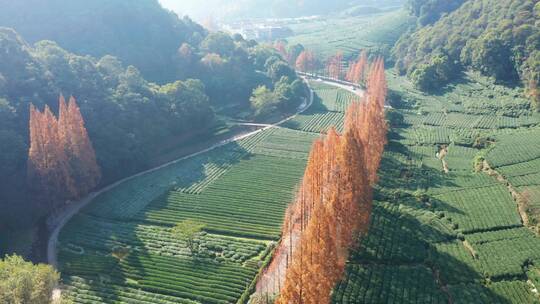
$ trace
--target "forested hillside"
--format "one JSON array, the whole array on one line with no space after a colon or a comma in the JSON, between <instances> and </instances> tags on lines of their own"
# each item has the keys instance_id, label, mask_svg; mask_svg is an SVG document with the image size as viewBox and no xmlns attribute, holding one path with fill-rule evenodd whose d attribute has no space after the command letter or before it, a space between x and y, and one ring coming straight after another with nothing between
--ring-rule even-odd
<instances>
[{"instance_id":1,"label":"forested hillside","mask_svg":"<svg viewBox=\"0 0 540 304\"><path fill-rule=\"evenodd\" d=\"M122 0L118 1L96 0L91 1L77 0L68 1L64 0L45 1L35 0L22 0L18 1L0 0L0 26L15 28L30 44L42 40L53 40L65 49L77 54L98 57L113 55L119 58L124 64L136 66L147 79L154 81L171 81L177 75L173 67L177 50L183 42L198 45L206 35L206 31L199 25L186 18L180 19L174 14L162 9L156 0L140 0L136 1Z\"/></svg>"},{"instance_id":2,"label":"forested hillside","mask_svg":"<svg viewBox=\"0 0 540 304\"><path fill-rule=\"evenodd\" d=\"M409 0L406 4L406 8L415 16L418 18L418 23L421 25L425 25L432 24L437 21L445 14L453 11L461 6L465 0Z\"/></svg>"},{"instance_id":3,"label":"forested hillside","mask_svg":"<svg viewBox=\"0 0 540 304\"><path fill-rule=\"evenodd\" d=\"M455 1L453 6L444 8L426 5L415 5L415 1L410 1L409 6L415 14L420 16L420 26L418 30L401 38L394 50L397 61L396 66L401 73L407 73L418 88L434 91L454 79L458 78L464 69L473 69L507 84L519 84L520 80L528 87L534 105L538 106L540 99L537 87L540 76L540 30L538 24L540 20L540 4L534 0L514 0L508 1L486 0L469 0L462 4L458 9L443 17L432 25L421 26L431 22L423 21L424 15L438 15L458 6L459 1Z\"/></svg>"},{"instance_id":4,"label":"forested hillside","mask_svg":"<svg viewBox=\"0 0 540 304\"><path fill-rule=\"evenodd\" d=\"M137 68L145 80L162 84L191 78L200 79L205 83L206 92L214 103L225 103L229 100L247 100L255 87L266 80L256 70L262 70L264 62L254 67L247 49L256 46L253 41L244 41L236 36L236 41L228 35L220 33L209 34L203 27L186 17L181 19L175 14L162 8L157 0L127 1L90 1L74 0L36 1L32 0L12 1L0 0L0 26L14 28L30 45L44 39L53 41L66 51L82 56L89 55L96 58L111 55L117 58L125 67L132 65Z\"/></svg>"},{"instance_id":5,"label":"forested hillside","mask_svg":"<svg viewBox=\"0 0 540 304\"><path fill-rule=\"evenodd\" d=\"M0 238L3 232L31 225L37 217L49 213L55 206L28 196L27 167L29 146L29 111L31 102L41 111L48 105L55 116L58 111L58 98L61 94L76 97L90 138L96 151L97 162L103 173L102 184L106 184L155 164L164 143L173 148L202 135L211 135L210 131L231 115L244 119L266 119L259 114L267 108L273 109L272 115L293 111L302 101L306 91L294 72L273 49L220 32L209 34L199 26L187 19L181 20L165 10L154 0L134 3L123 1L108 2L56 1L22 1L1 3L0 24L10 24L16 28L0 28L0 178L5 182L0 185L0 200L3 210L0 227ZM266 89L269 100L253 105L249 99L258 87ZM51 14L46 13L63 4L67 5ZM156 84L148 79L168 81L163 84ZM31 37L28 43L18 30ZM111 14L122 16L122 18L111 18ZM17 221L23 215L29 220ZM105 22L95 22L96 16Z\"/></svg>"}]
</instances>

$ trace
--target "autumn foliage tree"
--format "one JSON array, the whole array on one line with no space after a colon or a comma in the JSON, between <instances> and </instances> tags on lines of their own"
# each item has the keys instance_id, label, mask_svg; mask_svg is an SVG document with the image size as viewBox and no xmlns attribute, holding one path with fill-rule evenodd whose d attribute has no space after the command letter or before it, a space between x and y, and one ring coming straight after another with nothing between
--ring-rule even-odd
<instances>
[{"instance_id":1,"label":"autumn foliage tree","mask_svg":"<svg viewBox=\"0 0 540 304\"><path fill-rule=\"evenodd\" d=\"M62 95L60 98L59 117L59 131L61 144L64 148L70 164L72 178L75 182L75 186L79 194L86 194L98 185L101 178L101 171L97 163L95 151L91 142L84 124L84 120L74 97L70 97L67 106Z\"/></svg>"},{"instance_id":2,"label":"autumn foliage tree","mask_svg":"<svg viewBox=\"0 0 540 304\"><path fill-rule=\"evenodd\" d=\"M327 69L328 77L335 79L341 79L342 75L342 70L343 54L342 52L338 52L335 56L330 57L327 62Z\"/></svg>"},{"instance_id":3,"label":"autumn foliage tree","mask_svg":"<svg viewBox=\"0 0 540 304\"><path fill-rule=\"evenodd\" d=\"M277 41L274 45L274 49L281 55L283 59L288 59L289 56L285 42L281 41Z\"/></svg>"},{"instance_id":4,"label":"autumn foliage tree","mask_svg":"<svg viewBox=\"0 0 540 304\"><path fill-rule=\"evenodd\" d=\"M350 82L357 84L364 84L366 76L368 72L368 57L366 51L362 51L357 60L350 63L345 79Z\"/></svg>"},{"instance_id":5,"label":"autumn foliage tree","mask_svg":"<svg viewBox=\"0 0 540 304\"><path fill-rule=\"evenodd\" d=\"M333 128L328 131L325 137L314 142L308 160L305 173L294 201L288 208L283 227L282 242L277 250L278 254L286 256L286 269L277 269L278 277L284 273L284 281L280 289L276 303L282 304L301 303L330 303L331 291L343 275L351 247L353 247L358 236L364 235L368 230L372 206L372 187L377 181L377 174L386 141L387 126L384 114L384 104L386 96L386 84L383 59L379 59L374 62L367 80L367 91L362 101L353 102L347 110L344 133L339 135ZM270 267L276 267L274 261L278 261L277 267L281 267L276 256Z\"/></svg>"},{"instance_id":6,"label":"autumn foliage tree","mask_svg":"<svg viewBox=\"0 0 540 304\"><path fill-rule=\"evenodd\" d=\"M47 105L42 113L31 104L30 111L30 146L28 160L28 181L30 185L38 195L51 201L65 199L72 199L79 198L87 193L97 186L101 178L101 172L96 160L95 152L85 127L83 118L75 99L71 96L68 105L62 95L59 101L59 115L58 120Z\"/></svg>"},{"instance_id":7,"label":"autumn foliage tree","mask_svg":"<svg viewBox=\"0 0 540 304\"><path fill-rule=\"evenodd\" d=\"M69 163L64 149L61 143L58 128L58 122L47 105L43 112L38 111L32 104L30 110L30 144L28 162L28 181L30 186L43 197L54 199L60 196L65 197L74 196L76 193L73 180L69 171Z\"/></svg>"},{"instance_id":8,"label":"autumn foliage tree","mask_svg":"<svg viewBox=\"0 0 540 304\"><path fill-rule=\"evenodd\" d=\"M306 50L299 55L296 61L296 68L298 71L305 72L305 73L309 72L313 73L315 71L317 64L317 63L315 55L312 51Z\"/></svg>"},{"instance_id":9,"label":"autumn foliage tree","mask_svg":"<svg viewBox=\"0 0 540 304\"><path fill-rule=\"evenodd\" d=\"M381 58L374 61L370 68L370 72L366 81L367 91L362 102L352 102L346 113L345 122L345 131L352 130L355 137L366 145L367 152L366 155L370 159L366 159L365 163L368 168L370 185L377 183L377 170L379 166L386 141L387 126L385 118L384 108L387 92L387 84L384 72L384 60Z\"/></svg>"}]
</instances>

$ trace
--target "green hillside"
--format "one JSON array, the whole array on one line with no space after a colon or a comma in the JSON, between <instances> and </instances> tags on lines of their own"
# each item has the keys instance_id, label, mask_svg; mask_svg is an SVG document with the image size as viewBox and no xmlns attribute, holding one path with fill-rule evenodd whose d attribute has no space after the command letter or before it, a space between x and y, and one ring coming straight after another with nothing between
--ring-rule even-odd
<instances>
[{"instance_id":1,"label":"green hillside","mask_svg":"<svg viewBox=\"0 0 540 304\"><path fill-rule=\"evenodd\" d=\"M445 16L430 26L421 27L416 31L402 37L395 47L396 67L402 74L406 73L420 89L434 91L460 76L460 72L467 69L474 69L501 82L520 85L524 83L530 90L534 106L537 106L540 99L536 87L540 78L540 31L538 25L540 14L540 4L532 0L497 1L493 0L469 0L456 10Z\"/></svg>"},{"instance_id":2,"label":"green hillside","mask_svg":"<svg viewBox=\"0 0 540 304\"><path fill-rule=\"evenodd\" d=\"M538 140L540 117L522 108L529 104L525 98L515 98L516 92L476 74L468 74L465 82L451 86L443 95L427 95L415 89L410 81L390 70L388 74L390 91L394 92L391 102L395 107L389 141L379 173L380 177L369 233L363 237L349 262L346 276L334 291L334 303L540 303L538 296L531 290L537 286L540 240L537 235L539 214L538 188ZM517 191L513 194L505 182L486 167L478 168L478 162L483 159L505 177ZM446 154L441 158L439 152L446 148ZM517 117L506 115L520 113Z\"/></svg>"},{"instance_id":3,"label":"green hillside","mask_svg":"<svg viewBox=\"0 0 540 304\"><path fill-rule=\"evenodd\" d=\"M182 43L196 44L206 37L206 32L202 27L188 19L180 19L175 15L163 9L156 0L147 0L131 1L127 0L115 1L98 0L90 1L77 0L71 1L60 0L48 1L25 0L17 1L1 0L0 26L15 28L30 44L42 40L52 40L67 50L80 55L91 55L98 58L107 55L117 56L125 65L134 65L149 79L155 81L172 81L176 73L169 68L173 65L174 56Z\"/></svg>"},{"instance_id":4,"label":"green hillside","mask_svg":"<svg viewBox=\"0 0 540 304\"><path fill-rule=\"evenodd\" d=\"M411 0L294 1L224 0L197 1L149 0L136 1L0 0L0 275L0 303L48 304L57 286L64 304L270 304L277 298L288 304L414 303L419 304L540 304L540 92L540 4L538 0ZM266 44L221 32L209 32L188 18L162 8L223 20L293 17L318 14L314 17L273 20L293 30L293 36ZM69 178L85 179L94 151L104 177L95 192L78 202L63 202L45 188L76 188ZM81 114L70 106L65 120L56 124L59 94L76 96ZM17 253L34 262L47 261L57 268L33 265L16 256L3 258L3 253ZM52 108L43 115L28 111L32 103L39 109ZM373 165L385 143L376 179ZM357 231L347 218L361 218ZM347 133L333 137L331 129Z\"/></svg>"},{"instance_id":5,"label":"green hillside","mask_svg":"<svg viewBox=\"0 0 540 304\"><path fill-rule=\"evenodd\" d=\"M414 23L414 18L408 15L407 11L401 10L395 10L388 12L354 16L346 13L322 17L314 21L298 22L292 22L289 26L294 32L293 36L286 38L290 45L300 43L306 48L314 51L323 60L335 54L338 50L344 52L345 58L351 58L357 56L361 49L371 49L374 53L378 53L390 58L390 50L395 43Z\"/></svg>"}]
</instances>

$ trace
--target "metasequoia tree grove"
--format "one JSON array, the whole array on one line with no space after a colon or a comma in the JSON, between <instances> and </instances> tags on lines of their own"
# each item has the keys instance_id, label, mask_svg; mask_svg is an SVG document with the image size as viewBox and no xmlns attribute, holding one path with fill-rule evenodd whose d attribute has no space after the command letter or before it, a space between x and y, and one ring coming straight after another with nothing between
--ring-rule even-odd
<instances>
[{"instance_id":1,"label":"metasequoia tree grove","mask_svg":"<svg viewBox=\"0 0 540 304\"><path fill-rule=\"evenodd\" d=\"M71 173L75 183L76 188L80 194L86 194L98 185L101 178L101 172L96 160L95 152L84 124L84 120L74 97L70 97L68 106L62 95L60 98L59 117L59 131L61 143L65 150L71 167Z\"/></svg>"},{"instance_id":2,"label":"metasequoia tree grove","mask_svg":"<svg viewBox=\"0 0 540 304\"><path fill-rule=\"evenodd\" d=\"M306 50L299 55L296 61L296 69L302 72L309 72L313 73L315 71L316 67L316 59L315 55L312 51Z\"/></svg>"},{"instance_id":3,"label":"metasequoia tree grove","mask_svg":"<svg viewBox=\"0 0 540 304\"><path fill-rule=\"evenodd\" d=\"M365 164L368 168L370 185L377 182L377 172L382 156L382 152L386 143L386 137L387 127L385 119L384 107L387 91L387 84L384 72L384 60L378 59L370 66L370 72L366 81L367 91L364 97L364 102L352 102L345 115L345 131L352 130L355 137L366 145L366 154L369 159L366 159Z\"/></svg>"},{"instance_id":4,"label":"metasequoia tree grove","mask_svg":"<svg viewBox=\"0 0 540 304\"><path fill-rule=\"evenodd\" d=\"M350 82L357 84L363 84L368 71L368 57L366 51L362 51L357 60L350 63L345 79Z\"/></svg>"},{"instance_id":5,"label":"metasequoia tree grove","mask_svg":"<svg viewBox=\"0 0 540 304\"><path fill-rule=\"evenodd\" d=\"M40 112L31 104L30 111L30 145L28 163L28 181L31 187L37 192L47 198L56 198L60 194L71 196L76 194L73 180L69 172L69 163L65 151L60 142L60 138L58 130L58 122L47 105L44 111Z\"/></svg>"},{"instance_id":6,"label":"metasequoia tree grove","mask_svg":"<svg viewBox=\"0 0 540 304\"><path fill-rule=\"evenodd\" d=\"M57 119L47 105L42 113L31 104L30 111L30 146L28 160L28 181L31 187L42 197L51 201L59 199L74 199L86 194L98 185L101 177L101 172L96 160L95 152L88 136L80 110L76 102L75 98L71 97L67 105L62 95L59 101L59 118Z\"/></svg>"},{"instance_id":7,"label":"metasequoia tree grove","mask_svg":"<svg viewBox=\"0 0 540 304\"><path fill-rule=\"evenodd\" d=\"M286 48L286 44L282 41L277 41L274 46L274 48L283 58L287 60L289 56L288 52Z\"/></svg>"},{"instance_id":8,"label":"metasequoia tree grove","mask_svg":"<svg viewBox=\"0 0 540 304\"><path fill-rule=\"evenodd\" d=\"M372 207L372 187L377 181L377 174L386 141L387 125L385 118L384 105L386 94L386 84L383 59L377 59L373 64L367 80L367 91L362 101L355 101L349 107L346 113L344 133L339 135L334 128L330 129L324 137L314 142L308 160L305 173L294 201L288 208L283 225L282 240L269 270L277 280L279 287L279 296L275 302L280 304L303 303L330 303L332 290L344 273L350 250L356 242L357 238L367 233Z\"/></svg>"},{"instance_id":9,"label":"metasequoia tree grove","mask_svg":"<svg viewBox=\"0 0 540 304\"><path fill-rule=\"evenodd\" d=\"M330 57L327 62L327 69L328 77L335 79L341 79L342 75L342 68L343 54L342 52L338 52L335 56Z\"/></svg>"}]
</instances>

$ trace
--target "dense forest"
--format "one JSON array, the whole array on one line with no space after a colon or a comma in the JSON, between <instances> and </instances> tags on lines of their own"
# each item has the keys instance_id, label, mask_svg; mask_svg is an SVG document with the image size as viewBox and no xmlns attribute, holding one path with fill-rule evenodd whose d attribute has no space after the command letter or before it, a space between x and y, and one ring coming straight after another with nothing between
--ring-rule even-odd
<instances>
[{"instance_id":1,"label":"dense forest","mask_svg":"<svg viewBox=\"0 0 540 304\"><path fill-rule=\"evenodd\" d=\"M61 47L76 54L89 55L98 58L107 55L112 55L118 58L126 65L135 65L147 80L161 82L174 80L179 72L174 67L175 55L180 45L185 42L197 46L207 34L205 29L188 18L179 19L176 15L163 9L156 0L122 1L95 0L91 1L76 0L72 1L58 0L50 1L28 0L16 1L0 0L0 26L12 27L27 41L32 44L42 40L56 41Z\"/></svg>"},{"instance_id":2,"label":"dense forest","mask_svg":"<svg viewBox=\"0 0 540 304\"><path fill-rule=\"evenodd\" d=\"M509 1L479 0L462 1L415 1L409 1L408 6L412 13L419 16L418 30L402 37L395 47L396 66L401 73L407 73L418 88L428 91L438 90L442 86L459 77L461 72L466 69L473 69L506 84L524 84L529 90L534 106L539 107L540 96L536 88L540 79L540 30L538 26L540 15L540 4L533 0L523 1L517 0ZM444 17L437 21L439 15Z\"/></svg>"},{"instance_id":3,"label":"dense forest","mask_svg":"<svg viewBox=\"0 0 540 304\"><path fill-rule=\"evenodd\" d=\"M0 141L2 148L0 155L0 179L5 181L0 187L0 201L4 210L0 227L2 232L20 228L21 223L28 223L51 210L28 196L27 186L27 158L29 147L29 128L30 102L40 111L47 106L55 113L59 112L57 100L61 94L76 97L103 175L102 185L146 168L156 156L156 147L163 142L189 140L221 123L217 116L234 115L241 111L244 119L263 118L264 108L276 109L282 112L293 111L305 94L304 86L290 67L272 48L220 32L210 33L187 18L179 19L176 15L165 10L155 1L118 1L112 2L54 1L45 3L40 1L3 1L0 22L0 31ZM270 100L261 104L251 102L258 99L257 90L265 89ZM22 10L19 5L34 6L35 10ZM11 220L24 215L29 221ZM94 22L95 15L108 22ZM147 20L152 20L152 26L148 26Z\"/></svg>"},{"instance_id":4,"label":"dense forest","mask_svg":"<svg viewBox=\"0 0 540 304\"><path fill-rule=\"evenodd\" d=\"M411 0L406 3L406 8L416 17L419 24L423 26L427 25L432 24L437 21L445 14L453 11L463 4L466 0Z\"/></svg>"}]
</instances>

